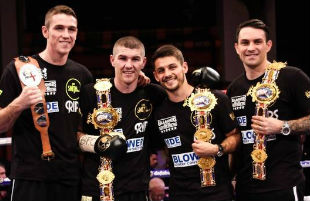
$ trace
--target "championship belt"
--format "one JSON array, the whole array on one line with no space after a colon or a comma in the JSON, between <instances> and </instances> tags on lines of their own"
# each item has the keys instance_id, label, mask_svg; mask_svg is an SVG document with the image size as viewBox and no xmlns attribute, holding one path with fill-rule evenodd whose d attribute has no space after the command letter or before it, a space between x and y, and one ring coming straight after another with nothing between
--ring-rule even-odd
<instances>
[{"instance_id":1,"label":"championship belt","mask_svg":"<svg viewBox=\"0 0 310 201\"><path fill-rule=\"evenodd\" d=\"M118 135L124 139L125 139L124 134L116 132L112 132L114 127L116 126L119 120L119 116L115 109L111 105L111 98L110 89L112 85L109 79L103 78L105 79L97 79L94 88L96 89L97 105L97 109L94 108L93 113L88 115L87 123L92 123L96 129L100 128L100 134L102 137L100 143L99 143L101 151L105 151L110 145L110 140L113 136ZM113 190L113 186L112 184L115 177L112 171L112 159L105 157L100 157L101 164L98 169L99 172L96 178L99 182L100 194L100 201L114 201Z\"/></svg>"},{"instance_id":2,"label":"championship belt","mask_svg":"<svg viewBox=\"0 0 310 201\"><path fill-rule=\"evenodd\" d=\"M42 145L42 150L41 159L49 161L55 157L55 155L52 150L51 147L48 134L49 120L46 103L45 98L45 93L46 89L38 62L34 59L30 57L21 56L15 59L15 66L23 89L26 85L32 87L37 86L40 90L42 94L42 101L30 106L31 110L34 124L35 128L40 132L41 141Z\"/></svg>"},{"instance_id":3,"label":"championship belt","mask_svg":"<svg viewBox=\"0 0 310 201\"><path fill-rule=\"evenodd\" d=\"M265 71L265 73L261 84L259 81L255 86L250 88L247 94L248 95L252 96L252 101L256 103L255 114L258 116L268 117L267 116L268 107L276 101L279 97L280 91L278 87L275 82L281 69L286 66L286 63L279 62L275 62L269 64ZM264 135L258 133L254 133L254 139L255 139L251 155L253 162L253 179L266 180L266 171L265 162L268 156L266 152L266 140Z\"/></svg>"},{"instance_id":4,"label":"championship belt","mask_svg":"<svg viewBox=\"0 0 310 201\"><path fill-rule=\"evenodd\" d=\"M215 135L211 129L210 126L212 120L211 111L217 103L217 98L207 89L197 88L194 94L193 92L190 97L185 100L183 106L188 106L194 114L194 122L196 129L196 131L194 135L194 139L203 141L211 143L211 140L214 139ZM216 186L214 168L216 161L214 156L207 156L209 157L200 158L198 161L198 165L200 169L201 187L211 186Z\"/></svg>"}]
</instances>

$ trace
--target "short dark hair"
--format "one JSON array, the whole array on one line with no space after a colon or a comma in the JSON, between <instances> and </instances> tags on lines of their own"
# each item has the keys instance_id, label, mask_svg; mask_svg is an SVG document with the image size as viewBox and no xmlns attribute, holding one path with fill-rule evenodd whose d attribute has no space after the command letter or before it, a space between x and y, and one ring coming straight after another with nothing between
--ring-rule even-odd
<instances>
[{"instance_id":1,"label":"short dark hair","mask_svg":"<svg viewBox=\"0 0 310 201\"><path fill-rule=\"evenodd\" d=\"M154 63L156 59L164 57L171 56L175 57L182 65L184 61L184 58L182 53L178 48L173 45L169 44L168 44L160 47L155 51L152 57L152 61L153 67L155 67Z\"/></svg>"},{"instance_id":2,"label":"short dark hair","mask_svg":"<svg viewBox=\"0 0 310 201\"><path fill-rule=\"evenodd\" d=\"M258 29L262 29L265 33L266 39L267 42L270 38L269 37L269 28L262 20L256 19L251 19L246 21L245 21L238 25L237 29L236 30L236 42L238 42L239 34L242 28L249 27L250 27Z\"/></svg>"},{"instance_id":3,"label":"short dark hair","mask_svg":"<svg viewBox=\"0 0 310 201\"><path fill-rule=\"evenodd\" d=\"M63 14L70 15L77 19L77 17L74 11L71 7L64 5L58 5L54 7L53 7L50 9L48 11L45 16L45 25L48 29L49 28L50 22L50 18L55 15L58 14Z\"/></svg>"}]
</instances>

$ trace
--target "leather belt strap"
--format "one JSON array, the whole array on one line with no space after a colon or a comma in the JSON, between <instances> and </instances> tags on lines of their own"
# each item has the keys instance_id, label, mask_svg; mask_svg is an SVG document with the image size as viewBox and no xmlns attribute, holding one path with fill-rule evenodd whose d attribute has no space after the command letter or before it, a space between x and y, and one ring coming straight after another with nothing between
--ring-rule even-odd
<instances>
[{"instance_id":1,"label":"leather belt strap","mask_svg":"<svg viewBox=\"0 0 310 201\"><path fill-rule=\"evenodd\" d=\"M44 82L42 78L39 78L38 82L39 82L37 86L40 90L42 94L42 101L36 104L32 105L31 104L31 109L34 125L36 129L40 132L41 141L42 145L42 153L41 157L43 160L47 160L49 161L55 157L55 155L52 150L51 147L48 132L49 123L49 118L48 116L45 95L46 88ZM24 79L31 79L36 80L35 75L33 75L31 70L27 71L27 69L22 69L22 67L25 68L26 63L27 64L33 65L38 69L41 76L41 73L40 68L38 62L34 58L30 57L21 56L16 58L15 59L15 66L20 79L21 85L23 89L27 85L27 80L25 85Z\"/></svg>"}]
</instances>

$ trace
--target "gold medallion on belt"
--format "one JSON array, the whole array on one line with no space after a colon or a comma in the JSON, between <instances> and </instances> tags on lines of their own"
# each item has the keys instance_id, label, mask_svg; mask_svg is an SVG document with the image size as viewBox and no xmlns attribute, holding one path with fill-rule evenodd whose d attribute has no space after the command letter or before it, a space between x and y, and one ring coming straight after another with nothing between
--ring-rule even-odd
<instances>
[{"instance_id":1,"label":"gold medallion on belt","mask_svg":"<svg viewBox=\"0 0 310 201\"><path fill-rule=\"evenodd\" d=\"M260 149L256 149L251 152L251 156L254 162L260 163L265 162L268 156L266 152L264 150Z\"/></svg>"},{"instance_id":2,"label":"gold medallion on belt","mask_svg":"<svg viewBox=\"0 0 310 201\"><path fill-rule=\"evenodd\" d=\"M210 157L210 156L208 157L200 158L197 163L197 164L200 168L204 170L213 168L215 166L216 162L214 158L215 157Z\"/></svg>"}]
</instances>

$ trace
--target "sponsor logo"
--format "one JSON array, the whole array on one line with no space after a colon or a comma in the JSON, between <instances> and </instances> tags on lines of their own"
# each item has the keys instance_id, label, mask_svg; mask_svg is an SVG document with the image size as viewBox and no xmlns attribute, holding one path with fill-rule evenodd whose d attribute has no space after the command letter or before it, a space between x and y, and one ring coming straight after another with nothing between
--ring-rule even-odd
<instances>
[{"instance_id":1,"label":"sponsor logo","mask_svg":"<svg viewBox=\"0 0 310 201\"><path fill-rule=\"evenodd\" d=\"M136 138L128 139L126 143L127 143L127 153L141 151L143 148L144 137L140 137L142 138Z\"/></svg>"},{"instance_id":2,"label":"sponsor logo","mask_svg":"<svg viewBox=\"0 0 310 201\"><path fill-rule=\"evenodd\" d=\"M45 79L46 81L47 77L47 69L44 67L45 68L41 69L41 73L43 77L43 79Z\"/></svg>"},{"instance_id":3,"label":"sponsor logo","mask_svg":"<svg viewBox=\"0 0 310 201\"><path fill-rule=\"evenodd\" d=\"M73 112L77 112L79 110L79 106L78 101L73 101L69 100L65 102L65 106L68 112L69 113Z\"/></svg>"},{"instance_id":4,"label":"sponsor logo","mask_svg":"<svg viewBox=\"0 0 310 201\"><path fill-rule=\"evenodd\" d=\"M246 116L240 116L238 117L237 118L237 119L239 126L247 126L247 120Z\"/></svg>"},{"instance_id":5,"label":"sponsor logo","mask_svg":"<svg viewBox=\"0 0 310 201\"><path fill-rule=\"evenodd\" d=\"M242 96L237 96L231 97L232 104L233 110L237 110L244 109L246 104L246 95L240 95Z\"/></svg>"},{"instance_id":6,"label":"sponsor logo","mask_svg":"<svg viewBox=\"0 0 310 201\"><path fill-rule=\"evenodd\" d=\"M57 90L56 87L56 80L48 80L50 81L45 81L46 92L44 93L47 95L55 95Z\"/></svg>"},{"instance_id":7,"label":"sponsor logo","mask_svg":"<svg viewBox=\"0 0 310 201\"><path fill-rule=\"evenodd\" d=\"M180 167L194 166L197 165L197 162L199 158L194 152L189 152L185 153L177 154L172 154L172 158L174 165L175 168Z\"/></svg>"},{"instance_id":8,"label":"sponsor logo","mask_svg":"<svg viewBox=\"0 0 310 201\"><path fill-rule=\"evenodd\" d=\"M276 109L273 111L268 110L267 113L267 117L272 117L278 119L279 115L278 117L278 109Z\"/></svg>"},{"instance_id":9,"label":"sponsor logo","mask_svg":"<svg viewBox=\"0 0 310 201\"><path fill-rule=\"evenodd\" d=\"M67 81L66 86L66 93L68 97L72 100L78 100L79 98L79 94L81 86L81 84L78 80L74 78L71 78Z\"/></svg>"},{"instance_id":10,"label":"sponsor logo","mask_svg":"<svg viewBox=\"0 0 310 201\"><path fill-rule=\"evenodd\" d=\"M166 133L164 132L172 131L177 129L177 121L176 116L172 116L170 117L166 117L168 118L161 119L157 121L158 125L158 127L161 133Z\"/></svg>"},{"instance_id":11,"label":"sponsor logo","mask_svg":"<svg viewBox=\"0 0 310 201\"><path fill-rule=\"evenodd\" d=\"M168 148L172 148L177 147L182 145L181 142L180 136L174 136L176 137L168 138L164 139L165 142Z\"/></svg>"},{"instance_id":12,"label":"sponsor logo","mask_svg":"<svg viewBox=\"0 0 310 201\"><path fill-rule=\"evenodd\" d=\"M48 102L46 103L47 107L47 112L50 113L59 112L59 108L57 100L56 102Z\"/></svg>"},{"instance_id":13,"label":"sponsor logo","mask_svg":"<svg viewBox=\"0 0 310 201\"><path fill-rule=\"evenodd\" d=\"M255 139L253 130L252 129L250 130L241 131L243 144L253 144Z\"/></svg>"},{"instance_id":14,"label":"sponsor logo","mask_svg":"<svg viewBox=\"0 0 310 201\"><path fill-rule=\"evenodd\" d=\"M143 120L147 119L150 115L152 111L152 105L149 100L143 99L139 101L135 107L135 115L139 120Z\"/></svg>"},{"instance_id":15,"label":"sponsor logo","mask_svg":"<svg viewBox=\"0 0 310 201\"><path fill-rule=\"evenodd\" d=\"M136 134L142 133L145 132L148 122L149 121L143 121L145 122L140 122L135 124L134 128L136 132Z\"/></svg>"},{"instance_id":16,"label":"sponsor logo","mask_svg":"<svg viewBox=\"0 0 310 201\"><path fill-rule=\"evenodd\" d=\"M253 130L252 129L250 130L241 131L243 144L253 144L255 141L255 134ZM276 140L276 135L266 135L265 138L266 141L271 141Z\"/></svg>"}]
</instances>

